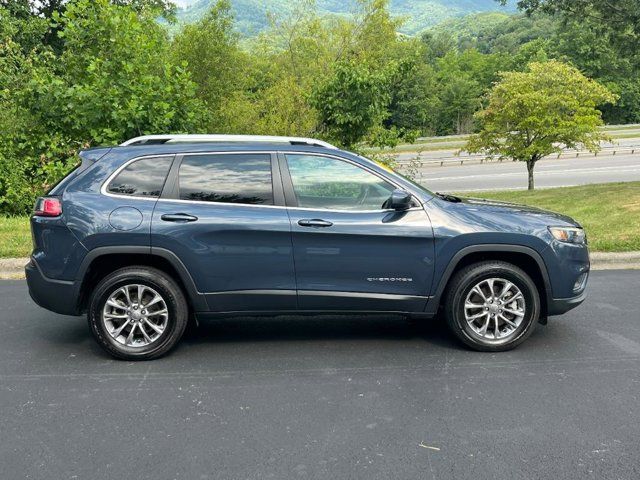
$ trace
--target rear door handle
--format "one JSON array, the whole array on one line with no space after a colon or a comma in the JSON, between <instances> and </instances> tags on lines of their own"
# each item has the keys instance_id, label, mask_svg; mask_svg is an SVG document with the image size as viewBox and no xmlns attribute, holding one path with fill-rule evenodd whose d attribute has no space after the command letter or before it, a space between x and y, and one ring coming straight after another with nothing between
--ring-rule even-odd
<instances>
[{"instance_id":1,"label":"rear door handle","mask_svg":"<svg viewBox=\"0 0 640 480\"><path fill-rule=\"evenodd\" d=\"M165 214L161 216L161 220L169 222L194 222L198 220L198 217L187 214L181 213L175 214Z\"/></svg>"},{"instance_id":2,"label":"rear door handle","mask_svg":"<svg viewBox=\"0 0 640 480\"><path fill-rule=\"evenodd\" d=\"M302 226L303 227L308 227L325 228L333 226L333 223L329 221L318 219L304 219L298 221L298 225Z\"/></svg>"}]
</instances>

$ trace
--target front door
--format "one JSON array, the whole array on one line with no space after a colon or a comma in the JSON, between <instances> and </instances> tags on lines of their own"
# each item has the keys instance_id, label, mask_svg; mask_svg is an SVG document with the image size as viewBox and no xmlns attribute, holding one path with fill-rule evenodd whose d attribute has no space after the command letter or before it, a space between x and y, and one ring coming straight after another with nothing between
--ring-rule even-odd
<instances>
[{"instance_id":1,"label":"front door","mask_svg":"<svg viewBox=\"0 0 640 480\"><path fill-rule=\"evenodd\" d=\"M153 214L152 227L152 247L168 249L179 257L193 278L199 292L205 294L209 308L212 312L290 310L296 309L295 282L289 220L283 199L281 182L274 155L267 153L227 153L223 154L189 154L175 160L170 177L172 184L166 186Z\"/></svg>"},{"instance_id":2,"label":"front door","mask_svg":"<svg viewBox=\"0 0 640 480\"><path fill-rule=\"evenodd\" d=\"M280 160L291 224L298 294L299 309L312 310L408 311L420 312L424 310L432 280L434 251L432 228L427 215L417 202L415 207L403 212L383 209L383 205L397 187L374 172L346 159L331 156L307 154L282 154Z\"/></svg>"}]
</instances>

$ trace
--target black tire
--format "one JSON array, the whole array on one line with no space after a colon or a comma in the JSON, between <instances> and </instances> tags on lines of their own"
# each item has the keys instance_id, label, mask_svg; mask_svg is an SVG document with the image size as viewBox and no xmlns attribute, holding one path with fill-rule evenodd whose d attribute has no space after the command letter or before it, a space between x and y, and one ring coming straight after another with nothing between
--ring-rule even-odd
<instances>
[{"instance_id":1,"label":"black tire","mask_svg":"<svg viewBox=\"0 0 640 480\"><path fill-rule=\"evenodd\" d=\"M456 273L452 278L448 286L443 305L444 314L447 324L456 337L468 346L477 351L492 352L507 351L513 349L525 341L533 332L538 322L540 314L540 295L534 282L522 269L510 263L499 261L486 261L467 266ZM521 292L525 302L524 317L519 325L505 339L489 339L481 335L470 326L465 317L465 304L467 297L473 288L481 282L493 278L504 279L514 284ZM495 328L500 332L500 327Z\"/></svg>"},{"instance_id":2,"label":"black tire","mask_svg":"<svg viewBox=\"0 0 640 480\"><path fill-rule=\"evenodd\" d=\"M119 359L132 360L149 360L157 358L169 352L181 338L188 322L189 308L183 292L176 282L164 272L154 268L143 266L135 266L120 269L108 275L98 283L91 295L87 317L92 332L99 345L111 355ZM142 285L152 288L160 295L166 304L168 314L164 331L151 343L145 346L129 346L118 342L109 333L102 317L102 313L109 296L119 288L130 284Z\"/></svg>"}]
</instances>

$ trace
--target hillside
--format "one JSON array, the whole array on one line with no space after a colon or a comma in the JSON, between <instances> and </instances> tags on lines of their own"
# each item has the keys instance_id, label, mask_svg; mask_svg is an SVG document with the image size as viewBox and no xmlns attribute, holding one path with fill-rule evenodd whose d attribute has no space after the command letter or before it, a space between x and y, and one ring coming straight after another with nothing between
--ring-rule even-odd
<instances>
[{"instance_id":1,"label":"hillside","mask_svg":"<svg viewBox=\"0 0 640 480\"><path fill-rule=\"evenodd\" d=\"M533 40L549 38L556 32L560 21L549 16L537 15L532 16L507 14L500 12L485 12L448 19L429 30L434 34L445 33L456 41L459 49L463 51L472 47L483 53L506 52L514 55L522 45Z\"/></svg>"},{"instance_id":2,"label":"hillside","mask_svg":"<svg viewBox=\"0 0 640 480\"><path fill-rule=\"evenodd\" d=\"M407 34L414 34L448 19L463 16L468 14L492 11L511 12L515 11L514 2L508 7L501 7L496 0L391 0L391 10L393 14L404 17L406 20L401 32ZM233 9L235 14L239 30L246 35L253 35L264 29L268 22L268 14L285 14L292 11L296 3L285 0L232 0ZM178 21L188 23L198 20L216 0L198 0L191 1L189 6L180 9L178 13ZM353 11L355 3L353 0L317 0L319 13L328 14L348 15Z\"/></svg>"}]
</instances>

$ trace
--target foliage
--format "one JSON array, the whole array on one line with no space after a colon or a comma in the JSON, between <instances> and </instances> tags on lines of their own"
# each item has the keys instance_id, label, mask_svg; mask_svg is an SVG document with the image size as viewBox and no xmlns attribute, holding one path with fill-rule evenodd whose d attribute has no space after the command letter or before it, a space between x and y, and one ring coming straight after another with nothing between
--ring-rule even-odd
<instances>
[{"instance_id":1,"label":"foliage","mask_svg":"<svg viewBox=\"0 0 640 480\"><path fill-rule=\"evenodd\" d=\"M0 177L0 211L12 214L24 213L32 207L34 198L51 187L77 163L75 152L80 148L97 144L113 144L144 133L195 131L199 128L201 109L195 95L195 86L183 66L171 64L168 58L168 39L164 30L156 21L155 9L148 14L136 12L133 8L114 5L106 0L78 0L64 4L63 13L52 12L51 19L65 48L60 54L42 40L39 47L26 52L25 43L19 43L11 38L20 31L15 29L7 10L0 10L1 31L6 34L0 45Z\"/></svg>"},{"instance_id":2,"label":"foliage","mask_svg":"<svg viewBox=\"0 0 640 480\"><path fill-rule=\"evenodd\" d=\"M238 46L238 36L233 29L233 18L231 12L231 3L227 0L219 0L201 20L196 23L185 26L174 39L170 52L175 65L184 64L196 86L198 98L203 102L208 116L205 123L207 131L221 131L224 122L221 118L223 114L224 99L228 98L233 92L243 87L242 82L245 77L241 74L244 66L248 61L247 56Z\"/></svg>"},{"instance_id":3,"label":"foliage","mask_svg":"<svg viewBox=\"0 0 640 480\"><path fill-rule=\"evenodd\" d=\"M67 0L0 0L0 10L13 20L18 28L18 35L13 38L27 51L43 46L51 48L57 53L63 52L64 42L60 35L60 26L52 21L54 16L64 13L68 4L74 2ZM160 16L172 21L175 19L176 8L174 3L169 0L111 0L112 5L127 6L137 12L151 17Z\"/></svg>"},{"instance_id":4,"label":"foliage","mask_svg":"<svg viewBox=\"0 0 640 480\"><path fill-rule=\"evenodd\" d=\"M465 17L448 20L427 31L425 34L436 35L449 35L458 51L474 49L486 54L500 52L516 54L523 45L539 38L547 38L555 34L559 24L558 20L552 17L538 14L530 16L520 15L509 15L498 12L492 12L467 15Z\"/></svg>"},{"instance_id":5,"label":"foliage","mask_svg":"<svg viewBox=\"0 0 640 480\"><path fill-rule=\"evenodd\" d=\"M554 59L570 64L619 95L619 102L597 105L607 122L640 122L640 59L630 0L618 3L625 11L624 26L617 30L593 18L608 12L591 0L581 0L588 8L585 18L574 18L560 8L566 2L547 0L521 3L531 14L508 15L492 12L501 6L493 0L353 0L346 2L335 0L267 0L210 0L198 2L198 21L171 24L175 7L168 0L0 0L0 213L21 213L30 210L34 197L45 191L77 163L74 153L81 147L115 143L143 133L194 132L319 136L361 152L367 145L381 148L378 161L390 163L385 148L426 135L464 134L479 131L483 119L474 114L487 106L488 93L502 72L525 72L529 63ZM435 20L468 12L488 12L452 19L433 29L421 31ZM180 18L196 11L192 9L178 12ZM422 33L413 37L397 32Z\"/></svg>"},{"instance_id":6,"label":"foliage","mask_svg":"<svg viewBox=\"0 0 640 480\"><path fill-rule=\"evenodd\" d=\"M319 111L322 125L328 137L347 148L352 147L359 141L377 124L383 120L390 97L387 85L389 78L388 73L378 71L367 64L362 62L347 61L337 65L333 76L314 93L312 102Z\"/></svg>"},{"instance_id":7,"label":"foliage","mask_svg":"<svg viewBox=\"0 0 640 480\"><path fill-rule=\"evenodd\" d=\"M85 143L110 144L120 142L131 137L154 132L185 132L199 129L198 103L194 98L196 87L183 65L175 65L169 62L166 34L153 17L137 14L132 10L111 5L107 0L79 0L68 5L64 14L53 17L61 26L60 36L65 40L65 50L60 59L65 68L55 80L36 83L31 86L35 101L32 106L41 116L42 120L49 128L60 130Z\"/></svg>"},{"instance_id":8,"label":"foliage","mask_svg":"<svg viewBox=\"0 0 640 480\"><path fill-rule=\"evenodd\" d=\"M587 17L595 20L605 28L615 30L620 33L626 32L640 33L640 16L638 0L518 0L518 7L529 13L540 11L553 14L558 13L571 17ZM508 0L501 0L501 3L506 4Z\"/></svg>"},{"instance_id":9,"label":"foliage","mask_svg":"<svg viewBox=\"0 0 640 480\"><path fill-rule=\"evenodd\" d=\"M607 137L598 129L603 123L597 105L614 102L617 98L605 87L585 77L575 68L557 61L550 61L545 63L532 62L526 72L513 72L503 73L500 80L490 92L488 106L477 115L482 125L481 131L469 140L466 150L473 153L481 152L491 155L526 162L529 173L529 190L534 188L533 174L535 163L544 157L565 148L576 148L583 147L593 152L600 150L600 142Z\"/></svg>"},{"instance_id":10,"label":"foliage","mask_svg":"<svg viewBox=\"0 0 640 480\"><path fill-rule=\"evenodd\" d=\"M514 10L512 0L507 8L503 8L494 0L394 0L390 8L393 15L397 17L402 17L406 19L400 29L403 34L412 35L417 34L426 28L438 24L447 19L462 16L471 12L493 11L497 10L510 12ZM238 30L248 36L253 36L268 30L270 26L270 16L277 12L285 16L289 16L295 11L297 2L285 0L234 0L233 5L233 12L237 20ZM344 17L353 13L353 7L357 0L317 0L317 10L323 16ZM203 17L217 0L202 0L185 9L178 11L177 17L180 22L189 23L197 21Z\"/></svg>"}]
</instances>

